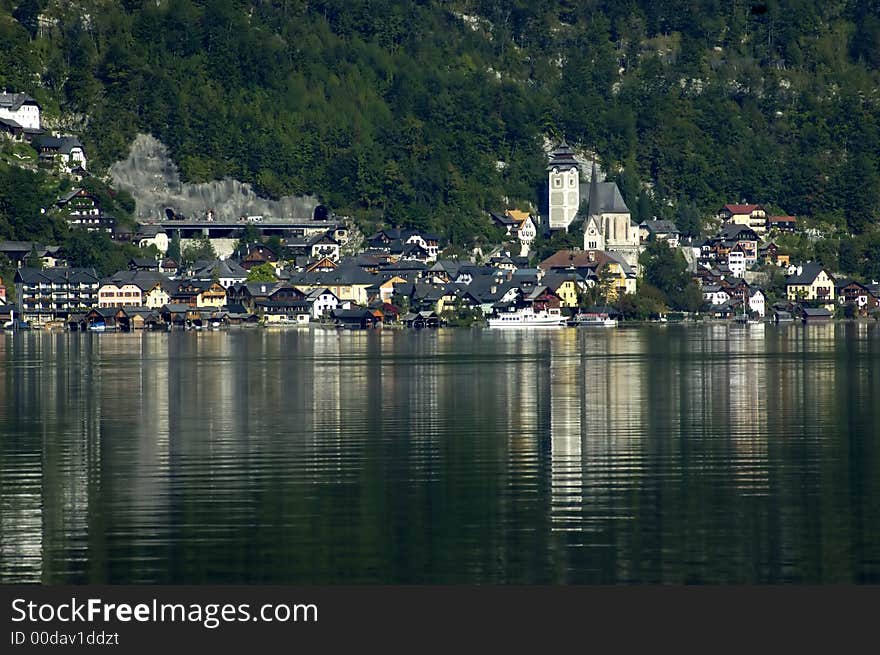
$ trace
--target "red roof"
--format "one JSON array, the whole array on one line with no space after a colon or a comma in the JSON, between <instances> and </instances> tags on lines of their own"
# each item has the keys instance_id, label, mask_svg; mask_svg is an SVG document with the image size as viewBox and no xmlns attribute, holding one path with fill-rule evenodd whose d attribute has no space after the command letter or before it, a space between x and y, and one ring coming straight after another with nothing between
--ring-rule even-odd
<instances>
[{"instance_id":1,"label":"red roof","mask_svg":"<svg viewBox=\"0 0 880 655\"><path fill-rule=\"evenodd\" d=\"M793 216L772 216L768 218L768 222L773 223L792 223L796 222L796 218Z\"/></svg>"},{"instance_id":2,"label":"red roof","mask_svg":"<svg viewBox=\"0 0 880 655\"><path fill-rule=\"evenodd\" d=\"M732 214L737 215L746 214L750 214L757 209L761 209L760 205L754 204L726 204L722 209L728 211Z\"/></svg>"}]
</instances>

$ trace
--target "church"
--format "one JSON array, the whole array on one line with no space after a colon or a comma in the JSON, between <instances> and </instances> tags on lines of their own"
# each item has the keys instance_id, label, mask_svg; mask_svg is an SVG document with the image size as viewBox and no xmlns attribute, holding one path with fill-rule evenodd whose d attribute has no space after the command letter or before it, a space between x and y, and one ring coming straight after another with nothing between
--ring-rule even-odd
<instances>
[{"instance_id":1,"label":"church","mask_svg":"<svg viewBox=\"0 0 880 655\"><path fill-rule=\"evenodd\" d=\"M571 147L563 142L551 155L547 168L548 174L548 200L547 225L550 230L569 229L582 229L584 237L584 250L604 250L618 253L634 270L638 271L638 258L641 251L639 229L632 221L631 214L615 182L599 182L597 168L594 161L588 182L581 180L580 166ZM584 201L585 212L580 211Z\"/></svg>"}]
</instances>

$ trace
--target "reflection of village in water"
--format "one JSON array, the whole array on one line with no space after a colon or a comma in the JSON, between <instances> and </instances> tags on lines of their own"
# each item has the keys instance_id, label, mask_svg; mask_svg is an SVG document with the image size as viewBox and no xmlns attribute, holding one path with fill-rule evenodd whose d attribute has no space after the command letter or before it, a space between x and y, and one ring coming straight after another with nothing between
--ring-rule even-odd
<instances>
[{"instance_id":1,"label":"reflection of village in water","mask_svg":"<svg viewBox=\"0 0 880 655\"><path fill-rule=\"evenodd\" d=\"M878 330L865 324L829 324L806 328L712 326L678 330L660 328L591 332L568 330L544 334L439 331L431 334L254 333L205 333L197 335L107 335L99 339L59 334L18 336L0 342L0 581L169 580L169 560L199 551L195 544L247 544L272 526L276 537L315 547L332 523L349 523L352 537L366 542L330 548L336 566L364 567L379 574L396 535L363 536L386 529L429 533L439 511L465 518L446 539L465 538L464 560L486 545L468 541L476 534L509 541L518 531L545 532L544 548L572 556L568 565L610 565L593 551L615 552L607 579L624 580L645 575L637 561L655 558L658 580L675 556L705 561L716 547L705 543L739 529L756 529L748 512L757 511L778 544L778 572L802 556L800 521L817 507L832 468L825 430L846 392L834 391L843 375L855 400L878 396L870 368L858 363L876 356ZM501 564L522 558L513 545L499 543ZM290 576L317 565L311 555L291 564ZM483 563L474 578L492 574ZM798 499L803 484L814 486Z\"/></svg>"}]
</instances>

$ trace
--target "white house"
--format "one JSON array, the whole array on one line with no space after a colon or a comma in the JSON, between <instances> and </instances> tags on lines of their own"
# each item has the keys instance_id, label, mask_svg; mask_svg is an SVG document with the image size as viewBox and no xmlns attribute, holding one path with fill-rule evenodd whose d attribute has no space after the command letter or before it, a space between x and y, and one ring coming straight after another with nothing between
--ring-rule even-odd
<instances>
[{"instance_id":1,"label":"white house","mask_svg":"<svg viewBox=\"0 0 880 655\"><path fill-rule=\"evenodd\" d=\"M38 153L41 160L46 161L58 161L62 168L69 172L79 167L87 169L87 160L83 146L77 138L72 136L48 136L42 135L34 138L33 144Z\"/></svg>"},{"instance_id":2,"label":"white house","mask_svg":"<svg viewBox=\"0 0 880 655\"><path fill-rule=\"evenodd\" d=\"M741 279L744 276L746 268L746 258L745 253L738 249L731 251L728 255L728 261L727 263L732 275Z\"/></svg>"},{"instance_id":3,"label":"white house","mask_svg":"<svg viewBox=\"0 0 880 655\"><path fill-rule=\"evenodd\" d=\"M431 262L436 261L439 253L439 238L435 235L424 233L415 233L408 237L404 242L406 244L415 244L424 249L427 254L427 261Z\"/></svg>"},{"instance_id":4,"label":"white house","mask_svg":"<svg viewBox=\"0 0 880 655\"><path fill-rule=\"evenodd\" d=\"M325 316L329 316L330 312L338 308L340 304L338 297L326 288L313 289L305 298L311 304L310 313L312 320L318 320Z\"/></svg>"},{"instance_id":5,"label":"white house","mask_svg":"<svg viewBox=\"0 0 880 655\"><path fill-rule=\"evenodd\" d=\"M531 217L528 217L521 222L517 233L517 237L520 243L520 256L524 257L528 255L530 249L537 235L537 228Z\"/></svg>"},{"instance_id":6,"label":"white house","mask_svg":"<svg viewBox=\"0 0 880 655\"><path fill-rule=\"evenodd\" d=\"M40 107L36 100L24 93L9 93L3 90L0 94L0 119L5 119L14 122L26 131L37 132L41 129Z\"/></svg>"},{"instance_id":7,"label":"white house","mask_svg":"<svg viewBox=\"0 0 880 655\"><path fill-rule=\"evenodd\" d=\"M730 300L730 295L718 285L707 285L702 288L703 294L703 299L713 305L722 305Z\"/></svg>"},{"instance_id":8,"label":"white house","mask_svg":"<svg viewBox=\"0 0 880 655\"><path fill-rule=\"evenodd\" d=\"M312 239L309 243L310 249L310 254L313 258L320 259L326 257L337 263L340 258L340 243L327 234L321 234Z\"/></svg>"},{"instance_id":9,"label":"white house","mask_svg":"<svg viewBox=\"0 0 880 655\"><path fill-rule=\"evenodd\" d=\"M762 291L756 288L749 297L748 303L750 311L755 313L763 318L765 315L765 297Z\"/></svg>"}]
</instances>

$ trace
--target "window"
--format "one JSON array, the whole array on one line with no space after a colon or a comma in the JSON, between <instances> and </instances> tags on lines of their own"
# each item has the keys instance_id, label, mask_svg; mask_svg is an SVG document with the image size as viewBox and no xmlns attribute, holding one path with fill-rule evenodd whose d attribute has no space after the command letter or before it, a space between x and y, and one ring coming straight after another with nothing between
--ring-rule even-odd
<instances>
[{"instance_id":1,"label":"window","mask_svg":"<svg viewBox=\"0 0 880 655\"><path fill-rule=\"evenodd\" d=\"M559 177L555 177L553 182L553 186L556 188L560 188L562 185L562 181Z\"/></svg>"}]
</instances>

